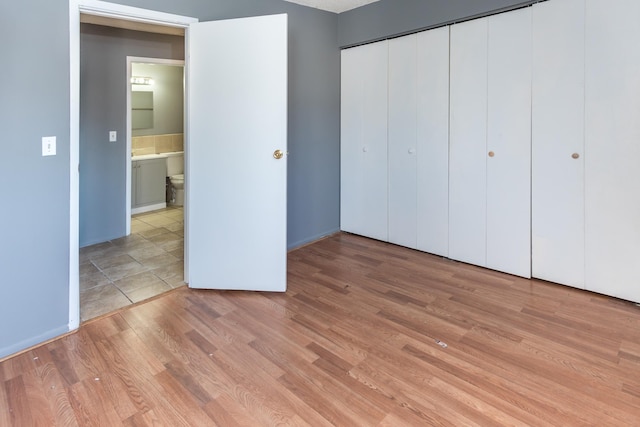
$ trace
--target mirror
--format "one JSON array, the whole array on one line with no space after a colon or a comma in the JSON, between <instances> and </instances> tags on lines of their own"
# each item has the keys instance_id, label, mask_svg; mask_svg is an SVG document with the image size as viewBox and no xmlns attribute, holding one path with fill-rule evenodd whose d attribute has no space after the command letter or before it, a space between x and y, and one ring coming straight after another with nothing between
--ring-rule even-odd
<instances>
[{"instance_id":1,"label":"mirror","mask_svg":"<svg viewBox=\"0 0 640 427\"><path fill-rule=\"evenodd\" d=\"M131 113L132 127L134 129L146 129L153 128L153 92L147 91L132 91L131 95L132 115Z\"/></svg>"}]
</instances>

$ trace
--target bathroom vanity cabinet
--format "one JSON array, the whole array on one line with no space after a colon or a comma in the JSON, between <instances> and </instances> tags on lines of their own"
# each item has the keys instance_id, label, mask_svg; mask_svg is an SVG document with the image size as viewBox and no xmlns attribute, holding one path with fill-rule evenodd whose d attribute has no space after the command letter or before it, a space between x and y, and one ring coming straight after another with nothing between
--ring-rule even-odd
<instances>
[{"instance_id":1,"label":"bathroom vanity cabinet","mask_svg":"<svg viewBox=\"0 0 640 427\"><path fill-rule=\"evenodd\" d=\"M132 198L131 203L133 213L137 213L164 207L166 206L166 157L132 161L132 183L131 194Z\"/></svg>"}]
</instances>

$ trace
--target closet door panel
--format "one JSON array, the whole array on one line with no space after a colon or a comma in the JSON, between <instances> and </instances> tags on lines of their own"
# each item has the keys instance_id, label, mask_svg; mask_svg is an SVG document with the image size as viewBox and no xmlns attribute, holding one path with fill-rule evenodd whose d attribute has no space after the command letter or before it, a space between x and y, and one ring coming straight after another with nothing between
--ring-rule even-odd
<instances>
[{"instance_id":1,"label":"closet door panel","mask_svg":"<svg viewBox=\"0 0 640 427\"><path fill-rule=\"evenodd\" d=\"M424 32L417 34L417 155L417 249L442 256L448 256L448 239L449 157L449 26Z\"/></svg>"},{"instance_id":2,"label":"closet door panel","mask_svg":"<svg viewBox=\"0 0 640 427\"><path fill-rule=\"evenodd\" d=\"M639 190L640 186L640 27L637 22L640 15L640 3L636 0L586 0L586 117L585 160L585 189L586 289L634 301L640 301L640 206Z\"/></svg>"},{"instance_id":3,"label":"closet door panel","mask_svg":"<svg viewBox=\"0 0 640 427\"><path fill-rule=\"evenodd\" d=\"M488 29L488 106L487 153L483 154L487 162L487 267L529 278L531 273L531 82L531 7L489 17Z\"/></svg>"},{"instance_id":4,"label":"closet door panel","mask_svg":"<svg viewBox=\"0 0 640 427\"><path fill-rule=\"evenodd\" d=\"M355 233L359 222L358 218L361 188L364 187L363 174L360 170L362 153L362 131L363 111L360 98L363 90L363 86L358 73L362 56L361 51L356 49L341 50L341 205L340 209L341 217L341 230Z\"/></svg>"},{"instance_id":5,"label":"closet door panel","mask_svg":"<svg viewBox=\"0 0 640 427\"><path fill-rule=\"evenodd\" d=\"M532 142L532 276L539 278L584 289L584 226L584 74L585 0L555 0L533 5L533 57Z\"/></svg>"},{"instance_id":6,"label":"closet door panel","mask_svg":"<svg viewBox=\"0 0 640 427\"><path fill-rule=\"evenodd\" d=\"M417 197L416 164L417 153L416 146L416 117L417 101L416 93L417 83L416 48L417 34L394 39L389 41L389 112L388 147L389 163L388 167L389 179L389 242L409 247L416 248Z\"/></svg>"},{"instance_id":7,"label":"closet door panel","mask_svg":"<svg viewBox=\"0 0 640 427\"><path fill-rule=\"evenodd\" d=\"M341 129L341 230L387 241L387 226L387 81L388 45L386 41L342 51L342 62Z\"/></svg>"},{"instance_id":8,"label":"closet door panel","mask_svg":"<svg viewBox=\"0 0 640 427\"><path fill-rule=\"evenodd\" d=\"M483 18L451 26L450 110L449 219L449 258L482 266L486 266L486 145L487 123L487 19Z\"/></svg>"}]
</instances>

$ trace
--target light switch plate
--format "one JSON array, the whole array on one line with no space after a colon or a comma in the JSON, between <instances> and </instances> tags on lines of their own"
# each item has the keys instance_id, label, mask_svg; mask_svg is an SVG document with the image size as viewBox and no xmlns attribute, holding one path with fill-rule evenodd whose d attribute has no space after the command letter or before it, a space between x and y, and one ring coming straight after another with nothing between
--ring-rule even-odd
<instances>
[{"instance_id":1,"label":"light switch plate","mask_svg":"<svg viewBox=\"0 0 640 427\"><path fill-rule=\"evenodd\" d=\"M50 136L48 137L42 137L42 156L52 156L56 155L56 137L54 136Z\"/></svg>"},{"instance_id":2,"label":"light switch plate","mask_svg":"<svg viewBox=\"0 0 640 427\"><path fill-rule=\"evenodd\" d=\"M109 141L112 142L116 142L117 140L117 132L115 131L110 131L109 134Z\"/></svg>"}]
</instances>

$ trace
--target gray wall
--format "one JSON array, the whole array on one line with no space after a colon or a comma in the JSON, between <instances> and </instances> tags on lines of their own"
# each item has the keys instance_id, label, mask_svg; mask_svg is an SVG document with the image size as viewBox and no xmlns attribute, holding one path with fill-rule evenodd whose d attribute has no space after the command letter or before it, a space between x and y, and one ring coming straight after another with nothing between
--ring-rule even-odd
<instances>
[{"instance_id":1,"label":"gray wall","mask_svg":"<svg viewBox=\"0 0 640 427\"><path fill-rule=\"evenodd\" d=\"M87 24L82 24L80 38L81 60L80 105L80 247L124 236L126 229L126 139L126 91L127 87L126 56L134 56L173 59L184 59L184 37L152 34ZM118 131L118 141L114 143L108 141L108 132L112 130Z\"/></svg>"},{"instance_id":2,"label":"gray wall","mask_svg":"<svg viewBox=\"0 0 640 427\"><path fill-rule=\"evenodd\" d=\"M340 47L346 47L413 32L471 18L485 15L495 12L504 11L538 2L539 0L396 0L382 0L377 2L340 14L338 39Z\"/></svg>"},{"instance_id":3,"label":"gray wall","mask_svg":"<svg viewBox=\"0 0 640 427\"><path fill-rule=\"evenodd\" d=\"M132 72L133 76L149 77L153 78L155 84L145 87L139 87L139 89L153 92L154 107L153 112L153 127L146 129L137 129L132 131L132 136L156 135L182 133L184 129L184 67L180 66L162 65L152 65L140 63L134 63L132 66Z\"/></svg>"},{"instance_id":4,"label":"gray wall","mask_svg":"<svg viewBox=\"0 0 640 427\"><path fill-rule=\"evenodd\" d=\"M69 55L68 2L64 0L41 0L40 1L0 2L0 36L3 41L3 65L0 69L0 120L2 124L0 167L6 177L12 177L12 184L3 186L2 195L2 244L0 248L0 357L10 354L62 333L68 329L69 297L69 99ZM41 157L41 140L43 136L57 136L57 156Z\"/></svg>"}]
</instances>

